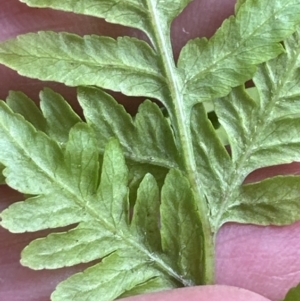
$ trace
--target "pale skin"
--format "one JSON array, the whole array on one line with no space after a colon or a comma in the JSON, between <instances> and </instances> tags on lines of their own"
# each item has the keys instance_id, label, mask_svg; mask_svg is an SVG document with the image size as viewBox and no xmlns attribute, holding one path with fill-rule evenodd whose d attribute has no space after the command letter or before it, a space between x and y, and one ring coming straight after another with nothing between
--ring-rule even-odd
<instances>
[{"instance_id":1,"label":"pale skin","mask_svg":"<svg viewBox=\"0 0 300 301\"><path fill-rule=\"evenodd\" d=\"M139 296L126 299L130 301L177 301L181 300L198 301L277 301L281 299L289 288L300 282L300 222L286 227L262 227L247 225L228 224L223 227L218 234L216 250L216 283L221 285L182 289L149 295ZM13 235L0 228L0 300L6 300L47 301L56 284L74 272L81 270L82 266L54 271L32 271L19 265L20 250L33 238L43 236L46 232L35 234ZM15 0L0 0L0 40L4 40L25 32L43 30L68 31L80 34L99 33L97 34L116 36L125 34L129 35L142 36L135 31L108 24L98 19L47 10L29 8ZM173 25L173 41L176 55L188 39L197 36L211 36L223 19L233 13L234 0L195 0L184 13ZM40 82L20 77L14 72L0 65L0 99L5 99L9 90L22 90L34 99L38 99L38 92L43 86L48 86L63 94L76 107L74 89L67 88L59 84ZM274 174L299 173L300 165L295 163L287 166L267 169L255 173L250 179L255 180ZM22 196L2 185L0 191L1 198L0 205L0 211L16 200L22 200ZM124 104L130 112L134 112L139 100L116 96ZM247 289L250 291L229 287L229 285Z\"/></svg>"}]
</instances>

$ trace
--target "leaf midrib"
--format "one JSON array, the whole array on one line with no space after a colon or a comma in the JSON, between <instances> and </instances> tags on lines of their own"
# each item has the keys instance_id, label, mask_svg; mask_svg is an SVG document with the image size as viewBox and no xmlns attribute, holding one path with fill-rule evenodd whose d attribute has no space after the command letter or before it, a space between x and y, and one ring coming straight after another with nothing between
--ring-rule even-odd
<instances>
[{"instance_id":1,"label":"leaf midrib","mask_svg":"<svg viewBox=\"0 0 300 301\"><path fill-rule=\"evenodd\" d=\"M128 66L127 64L125 68L124 65L112 64L99 64L101 63L94 61L97 63L93 65L90 61L66 59L66 57L52 57L28 55L22 55L15 53L16 54L5 53L6 56L10 56L13 57L15 56L19 58L25 58L30 61L26 63L22 63L22 65L29 65L33 63L29 60L35 59L36 61L39 60L54 60L55 63L61 62L65 62L71 64L75 64L79 66L73 66L77 68L83 65L79 65L82 64L88 67L101 69L113 67L113 71L117 69L117 70L121 70L123 74L128 72L132 74L145 75L145 74L151 77L155 78L160 82L164 82L165 84L165 78L162 76L157 72L151 72L147 69L138 68L134 66Z\"/></svg>"}]
</instances>

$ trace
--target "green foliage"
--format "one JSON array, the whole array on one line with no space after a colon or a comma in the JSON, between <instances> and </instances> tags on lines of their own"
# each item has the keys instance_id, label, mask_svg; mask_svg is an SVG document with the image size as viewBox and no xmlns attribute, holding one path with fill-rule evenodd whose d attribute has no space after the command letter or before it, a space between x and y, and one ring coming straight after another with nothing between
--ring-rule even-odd
<instances>
[{"instance_id":1,"label":"green foliage","mask_svg":"<svg viewBox=\"0 0 300 301\"><path fill-rule=\"evenodd\" d=\"M102 153L109 138L113 136L117 137L121 144L126 157L136 162L150 164L169 168L174 168L178 167L177 152L171 127L159 108L156 104L148 100L141 104L137 113L134 119L125 111L124 107L119 104L109 95L99 89L87 87L80 87L78 91L78 100L83 109L86 122L94 129L97 136L97 140Z\"/></svg>"},{"instance_id":2,"label":"green foliage","mask_svg":"<svg viewBox=\"0 0 300 301\"><path fill-rule=\"evenodd\" d=\"M243 186L239 195L234 202L229 205L227 211L224 213L222 218L226 220L242 223L254 223L260 225L285 225L293 223L296 221L300 220L299 188L300 182L300 176L278 176L256 183L248 184Z\"/></svg>"},{"instance_id":3,"label":"green foliage","mask_svg":"<svg viewBox=\"0 0 300 301\"><path fill-rule=\"evenodd\" d=\"M300 285L299 285L295 287L289 290L289 291L285 297L285 299L281 301L295 301L300 299Z\"/></svg>"},{"instance_id":4,"label":"green foliage","mask_svg":"<svg viewBox=\"0 0 300 301\"><path fill-rule=\"evenodd\" d=\"M1 163L0 166L0 185L5 183L5 178L2 173L2 172L4 168L4 167Z\"/></svg>"},{"instance_id":5,"label":"green foliage","mask_svg":"<svg viewBox=\"0 0 300 301\"><path fill-rule=\"evenodd\" d=\"M94 130L82 121L74 125L70 131L68 141L63 144L60 139L52 138L37 130L18 113L13 113L3 101L0 109L1 131L1 143L5 143L4 151L0 154L0 160L6 165L5 174L7 184L23 193L35 195L24 201L13 204L1 214L1 225L15 233L19 233L79 224L67 232L52 233L46 237L34 241L22 251L22 264L35 269L53 269L104 258L100 263L81 274L72 277L58 287L57 292L53 294L53 300L63 300L67 299L82 300L82 295L70 288L70 283L88 283L89 288L77 287L93 299L101 295L102 300L111 300L131 290L138 291L141 285L145 291L163 289L174 287L180 283L184 285L189 282L196 283L200 272L190 275L184 271L185 265L167 260L161 253L160 231L167 232L159 229L159 221L169 221L171 215L175 201L180 203L181 199L168 199L168 191L175 192L173 188L177 185L177 178L171 175L167 177L164 187L166 200L160 214L160 197L159 188L154 177L147 173L138 187L132 220L129 219L128 183L129 179L129 172L118 142L109 138L104 151L98 148L98 138ZM174 217L177 227L183 228L180 235L185 243L183 254L177 261L186 261L197 270L201 256L199 230L194 231L194 239L186 241L190 236L190 227L186 227L184 219L178 223ZM197 221L196 205L186 202L182 212L183 217L189 219L192 225ZM180 176L185 187L180 187L178 194L188 197L191 193L185 178ZM85 89L86 94L93 98L94 89ZM116 284L116 278L121 281L116 291L111 289ZM97 282L93 288L90 279L95 279L95 272L97 276ZM103 270L115 270L114 274L110 271L110 276L103 274ZM45 93L54 97L58 95L47 89ZM102 294L109 289L111 294ZM69 119L76 113L70 112ZM31 181L34 173L36 181ZM42 99L49 102L50 97ZM16 141L15 136L23 138ZM181 250L182 246L178 245L177 250ZM19 179L24 176L25 182ZM15 216L20 216L17 222ZM47 122L48 118L42 114Z\"/></svg>"},{"instance_id":6,"label":"green foliage","mask_svg":"<svg viewBox=\"0 0 300 301\"><path fill-rule=\"evenodd\" d=\"M128 95L135 96L140 95L154 97L161 99L165 84L164 79L160 74L162 69L159 66L158 57L150 47L149 45L142 41L133 38L125 37L121 37L116 40L108 37L100 37L93 35L82 38L73 34L66 33L40 32L36 34L31 33L18 37L16 40L8 41L0 46L0 61L18 70L20 74L44 80L51 80L65 83L70 86L87 85L94 85L113 90L122 92ZM125 51L130 48L130 52ZM101 52L101 56L97 55Z\"/></svg>"},{"instance_id":7,"label":"green foliage","mask_svg":"<svg viewBox=\"0 0 300 301\"><path fill-rule=\"evenodd\" d=\"M191 40L187 44L182 50L180 56L178 64L179 68L183 70L185 84L183 92L187 99L193 103L203 100L209 100L216 97L224 96L229 93L231 87L237 86L243 83L252 77L255 70L255 65L268 60L278 55L283 50L281 46L278 42L282 41L283 36L287 36L295 31L295 25L298 24L299 17L298 10L300 5L299 1L277 1L272 5L267 1L248 0L238 9L236 17L232 17L225 21L222 26L210 40L204 38ZM291 9L295 9L294 13L290 15L288 24L286 17Z\"/></svg>"},{"instance_id":8,"label":"green foliage","mask_svg":"<svg viewBox=\"0 0 300 301\"><path fill-rule=\"evenodd\" d=\"M164 252L172 262L174 262L178 268L182 276L192 280L190 283L186 283L186 285L192 285L197 283L201 283L202 278L201 268L202 246L201 237L202 235L200 225L195 225L193 221L198 220L197 215L197 206L194 201L194 197L189 187L189 184L187 180L179 171L173 170L167 175L162 191L161 218L162 248ZM191 256L195 259L194 262L188 261L186 259Z\"/></svg>"},{"instance_id":9,"label":"green foliage","mask_svg":"<svg viewBox=\"0 0 300 301\"><path fill-rule=\"evenodd\" d=\"M7 208L1 214L1 226L15 233L33 232L45 229L54 229L51 234L33 241L23 250L21 263L33 269L54 269L95 261L94 265L62 282L52 295L52 300L96 300L107 301L130 295L183 286L214 283L214 248L216 233L225 222L251 223L261 225L285 225L300 220L299 208L300 176L276 176L258 182L245 184L246 177L258 168L299 161L300 131L299 71L300 63L300 0L294 0L239 0L235 6L236 16L228 18L210 40L202 38L189 41L182 49L177 65L174 61L170 39L170 24L191 0L148 1L80 0L24 0L28 5L58 9L104 18L108 21L138 28L147 34L151 43L128 37L112 38L92 35L81 37L73 34L48 32L29 33L0 44L0 62L29 77L61 82L70 86L78 86L78 100L83 110L83 117L78 116L62 96L47 88L41 92L39 106L21 92L11 92L6 101L0 102L0 168L8 185L30 197ZM130 116L121 105L102 89L118 91L130 96L140 96L158 99L162 108L148 98L140 105L136 116ZM243 83L252 78L256 87L247 91ZM55 228L67 226L68 230L56 232Z\"/></svg>"}]
</instances>

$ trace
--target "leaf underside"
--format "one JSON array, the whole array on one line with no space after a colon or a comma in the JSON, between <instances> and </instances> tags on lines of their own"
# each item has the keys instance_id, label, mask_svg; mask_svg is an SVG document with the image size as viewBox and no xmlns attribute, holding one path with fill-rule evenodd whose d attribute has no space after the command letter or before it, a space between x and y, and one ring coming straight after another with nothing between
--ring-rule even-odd
<instances>
[{"instance_id":1,"label":"leaf underside","mask_svg":"<svg viewBox=\"0 0 300 301\"><path fill-rule=\"evenodd\" d=\"M231 149L232 163L231 171L227 175L226 191L231 193L219 201L228 204L227 208L223 205L224 210L228 210L227 213L215 213L221 219L250 223L250 219L253 223L262 225L271 224L282 225L292 223L299 219L299 209L293 211L292 208L298 208L299 204L298 198L299 176L282 176L252 184L242 185L247 175L259 168L300 161L299 150L299 118L300 114L298 78L300 63L300 46L299 31L298 31L284 42L286 53L281 55L277 58L259 66L258 71L253 79L259 95L258 99L252 99L243 87L235 88L228 97L215 101L215 108L220 122L228 134ZM252 214L246 215L247 208L251 203ZM239 217L235 216L235 210L240 210Z\"/></svg>"},{"instance_id":2,"label":"leaf underside","mask_svg":"<svg viewBox=\"0 0 300 301\"><path fill-rule=\"evenodd\" d=\"M235 8L236 15L227 19L211 39L191 39L182 49L177 64L173 61L170 40L170 24L191 0L142 1L88 0L22 0L30 6L47 7L104 18L110 22L138 28L148 35L150 43L129 37L111 38L92 35L82 37L67 33L42 32L26 34L0 44L0 62L29 77L58 81L70 86L78 86L78 100L83 110L83 117L77 115L62 96L47 88L41 91L39 107L22 92L11 92L5 102L0 101L0 169L3 174L0 181L30 197L7 208L0 214L2 226L15 233L31 232L53 228L53 233L33 241L23 250L21 263L34 269L54 269L95 261L94 265L62 282L51 296L54 301L77 300L96 300L107 301L136 294L205 283L203 260L206 256L203 214L209 222L213 236L225 222L251 223L261 225L287 225L300 219L299 191L300 177L296 175L276 176L252 183L246 183L247 176L259 168L299 161L300 104L299 99L300 31L296 29L300 21L300 0L294 0L239 0ZM159 100L163 108L148 99L143 102L135 116L130 116L120 104L101 88L122 92L130 96L141 96ZM253 77L257 97L245 89L244 82ZM207 101L214 111L215 125L207 109ZM222 140L215 124L222 130L227 138ZM67 226L68 230L55 232L56 228ZM294 296L295 290L286 297Z\"/></svg>"},{"instance_id":3,"label":"leaf underside","mask_svg":"<svg viewBox=\"0 0 300 301\"><path fill-rule=\"evenodd\" d=\"M22 111L24 95L20 93L11 93L9 104L1 103L0 117L1 151L0 160L6 167L4 171L8 185L19 191L33 196L22 202L15 203L1 213L2 226L16 233L75 225L66 232L53 233L44 238L33 241L22 252L22 264L35 269L53 269L102 259L101 262L81 273L75 275L59 285L52 297L53 300L82 300L83 296L104 300L111 300L124 295L141 291L152 291L199 283L201 276L199 265L201 254L201 230L196 228L191 235L188 226L181 228L182 246L179 240L176 251L172 256L172 261L165 259L165 243L168 239L170 229L164 226L165 221L173 220L178 226L186 224L186 218L193 226L197 219L197 207L190 202L191 197L188 182L179 171L168 174L163 185L163 206L160 205L160 189L154 177L146 172L143 162L127 166L119 144L114 138L122 128L112 127L110 132L97 134L89 124L89 117L86 124L68 107L66 101L58 94L48 88L41 92L42 104L36 119L26 110ZM156 126L164 120L160 110L150 103L147 110L140 110L135 119L136 127L143 126L148 131L143 119L158 116ZM99 90L87 88L80 88L80 92L91 101L99 100L100 96L108 98L113 107L117 105L115 101ZM52 101L60 107L70 126L72 119L74 124L70 129L62 124L64 120L57 109L51 116ZM140 179L138 184L131 185L129 168L139 169ZM137 189L134 207L130 209L129 200L130 189ZM179 209L183 196L189 200L179 212L170 210L176 203ZM25 119L29 119L40 127L38 131ZM84 111L88 116L92 116L89 108L85 106ZM99 139L106 144L106 149L99 147ZM142 139L157 139L156 135L146 136ZM179 215L183 219L178 223L173 215ZM186 268L186 262L192 265L192 272ZM178 180L182 181L182 185L174 190ZM33 102L26 97L26 102L33 106ZM101 114L108 115L104 107ZM128 146L125 135L122 141ZM112 112L112 107L108 105L107 110ZM12 107L19 113L11 112ZM18 221L13 218L20 214ZM131 218L129 210L134 210ZM115 290L116 286L116 281L121 281ZM159 219L163 225L160 230ZM155 164L153 170L155 175Z\"/></svg>"},{"instance_id":4,"label":"leaf underside","mask_svg":"<svg viewBox=\"0 0 300 301\"><path fill-rule=\"evenodd\" d=\"M30 5L40 7L49 7L102 17L109 16L108 21L132 26L133 22L150 37L154 50L147 43L134 38L121 37L116 40L108 37L100 37L93 35L81 37L73 34L48 32L31 33L20 36L16 39L5 42L0 45L0 62L16 70L21 74L30 77L61 82L70 86L93 85L121 92L130 96L141 96L157 98L168 107L172 106L168 84L168 76L162 66L164 63L157 49L157 36L153 35L159 30L168 41L170 21L191 1L187 0L167 1L139 1L129 0L121 2L104 0L83 2L71 0L63 2L55 0L34 1L24 0ZM300 4L298 0L276 1L271 5L267 0L262 1L248 0L238 10L237 16L228 18L211 39L195 39L188 42L181 52L178 63L178 69L173 71L172 78L177 80L178 89L189 107L198 102L224 96L229 93L231 88L242 84L254 75L256 65L277 56L284 50L279 42L294 32L300 20ZM135 23L133 19L140 19L147 24ZM123 6L128 14L119 14ZM123 20L128 19L129 24Z\"/></svg>"}]
</instances>

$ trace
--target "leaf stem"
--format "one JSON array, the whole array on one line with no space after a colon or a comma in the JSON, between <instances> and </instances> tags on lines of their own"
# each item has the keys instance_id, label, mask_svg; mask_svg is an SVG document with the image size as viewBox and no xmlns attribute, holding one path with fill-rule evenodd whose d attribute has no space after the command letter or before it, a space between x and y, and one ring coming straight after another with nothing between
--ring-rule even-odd
<instances>
[{"instance_id":1,"label":"leaf stem","mask_svg":"<svg viewBox=\"0 0 300 301\"><path fill-rule=\"evenodd\" d=\"M175 138L180 156L182 160L182 168L188 178L198 207L199 219L203 234L203 242L202 267L203 275L201 284L213 284L215 277L214 273L215 267L215 235L209 221L210 211L199 179L197 173L190 127L190 123L191 107L187 107L183 99L181 83L175 63L170 38L165 38L170 36L169 24L164 24L156 10L156 5L152 0L148 0L148 4L151 15L154 36L152 40L157 51L161 58L170 94L168 97L169 102L166 101L170 115L171 121L175 134Z\"/></svg>"}]
</instances>

